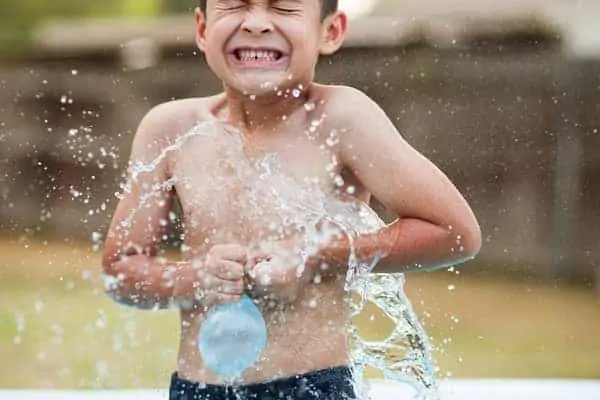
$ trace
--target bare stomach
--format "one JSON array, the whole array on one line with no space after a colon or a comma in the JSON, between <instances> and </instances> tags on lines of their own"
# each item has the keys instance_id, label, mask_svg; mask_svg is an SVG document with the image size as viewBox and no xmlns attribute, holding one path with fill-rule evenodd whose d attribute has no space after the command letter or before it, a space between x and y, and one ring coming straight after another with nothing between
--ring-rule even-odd
<instances>
[{"instance_id":1,"label":"bare stomach","mask_svg":"<svg viewBox=\"0 0 600 400\"><path fill-rule=\"evenodd\" d=\"M331 367L349 365L349 353L346 335L349 317L342 280L334 280L312 285L306 288L305 292L291 304L279 305L274 308L263 307L263 314L267 323L268 335L267 347L258 362L243 374L242 379L244 383L262 382ZM198 349L198 333L203 317L181 312L181 337L177 371L180 378L195 382L202 382L212 384L225 384L222 378L203 366Z\"/></svg>"}]
</instances>

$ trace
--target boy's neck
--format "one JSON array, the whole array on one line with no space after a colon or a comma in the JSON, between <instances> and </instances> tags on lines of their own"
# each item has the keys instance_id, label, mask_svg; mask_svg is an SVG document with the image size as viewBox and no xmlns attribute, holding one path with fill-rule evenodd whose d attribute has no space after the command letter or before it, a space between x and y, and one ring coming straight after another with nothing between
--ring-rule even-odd
<instances>
[{"instance_id":1,"label":"boy's neck","mask_svg":"<svg viewBox=\"0 0 600 400\"><path fill-rule=\"evenodd\" d=\"M294 88L283 89L279 92L275 91L255 96L244 94L225 89L226 101L227 119L229 123L244 130L247 133L269 132L274 130L283 123L285 123L295 111L304 106L309 97L309 86L305 84Z\"/></svg>"}]
</instances>

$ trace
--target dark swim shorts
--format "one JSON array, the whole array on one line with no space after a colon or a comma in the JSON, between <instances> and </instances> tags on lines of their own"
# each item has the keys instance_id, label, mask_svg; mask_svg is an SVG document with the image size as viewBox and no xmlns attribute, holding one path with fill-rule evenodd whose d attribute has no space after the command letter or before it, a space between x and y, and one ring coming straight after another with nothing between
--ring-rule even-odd
<instances>
[{"instance_id":1,"label":"dark swim shorts","mask_svg":"<svg viewBox=\"0 0 600 400\"><path fill-rule=\"evenodd\" d=\"M356 396L354 392L352 374L349 367L336 367L285 378L278 379L264 383L258 383L236 386L208 385L191 382L179 378L176 373L172 375L169 400L355 400Z\"/></svg>"}]
</instances>

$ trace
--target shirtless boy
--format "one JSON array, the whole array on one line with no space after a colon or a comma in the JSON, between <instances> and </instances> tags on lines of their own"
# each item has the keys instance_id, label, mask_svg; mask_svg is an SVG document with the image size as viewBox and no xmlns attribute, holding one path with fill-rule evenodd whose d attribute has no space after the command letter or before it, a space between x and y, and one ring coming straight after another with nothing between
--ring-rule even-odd
<instances>
[{"instance_id":1,"label":"shirtless boy","mask_svg":"<svg viewBox=\"0 0 600 400\"><path fill-rule=\"evenodd\" d=\"M211 69L223 82L224 92L211 97L174 101L154 107L142 120L133 141L130 165L153 165L143 170L131 168L129 183L115 211L104 249L103 272L119 281L107 293L120 302L141 308L165 308L177 303L181 317L181 334L177 368L171 383L171 399L230 399L233 391L222 377L204 366L198 348L198 332L204 316L217 303L237 301L244 292L250 295L261 309L268 326L268 344L257 363L244 372L236 394L242 399L353 399L346 329L349 322L344 285L350 248L348 236L335 234L308 257L298 257L297 239L307 230L283 222L290 210L276 201L277 181L265 188L252 180L251 160L275 154L278 174L289 177L303 195L315 190L332 198L348 197L351 201L367 203L372 195L401 218L378 230L352 238L359 259L378 255L382 257L375 272L406 272L414 269L429 270L467 261L476 255L482 242L478 223L466 201L443 173L405 141L381 109L363 93L349 87L320 85L313 81L318 55L334 53L343 43L348 19L337 7L337 0L206 0L195 11L197 45L204 53ZM181 203L185 233L184 261L167 260L158 252L175 195ZM212 132L182 138L195 128ZM261 263L267 258L272 269ZM336 131L335 141L326 143Z\"/></svg>"}]
</instances>

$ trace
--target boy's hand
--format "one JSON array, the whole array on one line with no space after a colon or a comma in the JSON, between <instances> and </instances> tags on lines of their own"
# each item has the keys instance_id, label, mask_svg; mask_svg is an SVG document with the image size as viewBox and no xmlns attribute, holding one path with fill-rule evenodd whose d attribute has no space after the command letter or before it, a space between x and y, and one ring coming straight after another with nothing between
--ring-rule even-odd
<instances>
[{"instance_id":1,"label":"boy's hand","mask_svg":"<svg viewBox=\"0 0 600 400\"><path fill-rule=\"evenodd\" d=\"M244 290L244 279L247 249L237 245L216 245L211 248L204 258L195 258L177 272L173 294L174 299L182 308L196 310L205 310L216 304L227 302L233 302L239 300Z\"/></svg>"},{"instance_id":2,"label":"boy's hand","mask_svg":"<svg viewBox=\"0 0 600 400\"><path fill-rule=\"evenodd\" d=\"M296 246L288 242L279 242L264 246L260 249L250 250L247 258L246 271L249 278L249 290L256 296L265 296L275 300L283 300L290 303L295 300L304 288L314 277L313 269L306 266L304 260Z\"/></svg>"}]
</instances>

